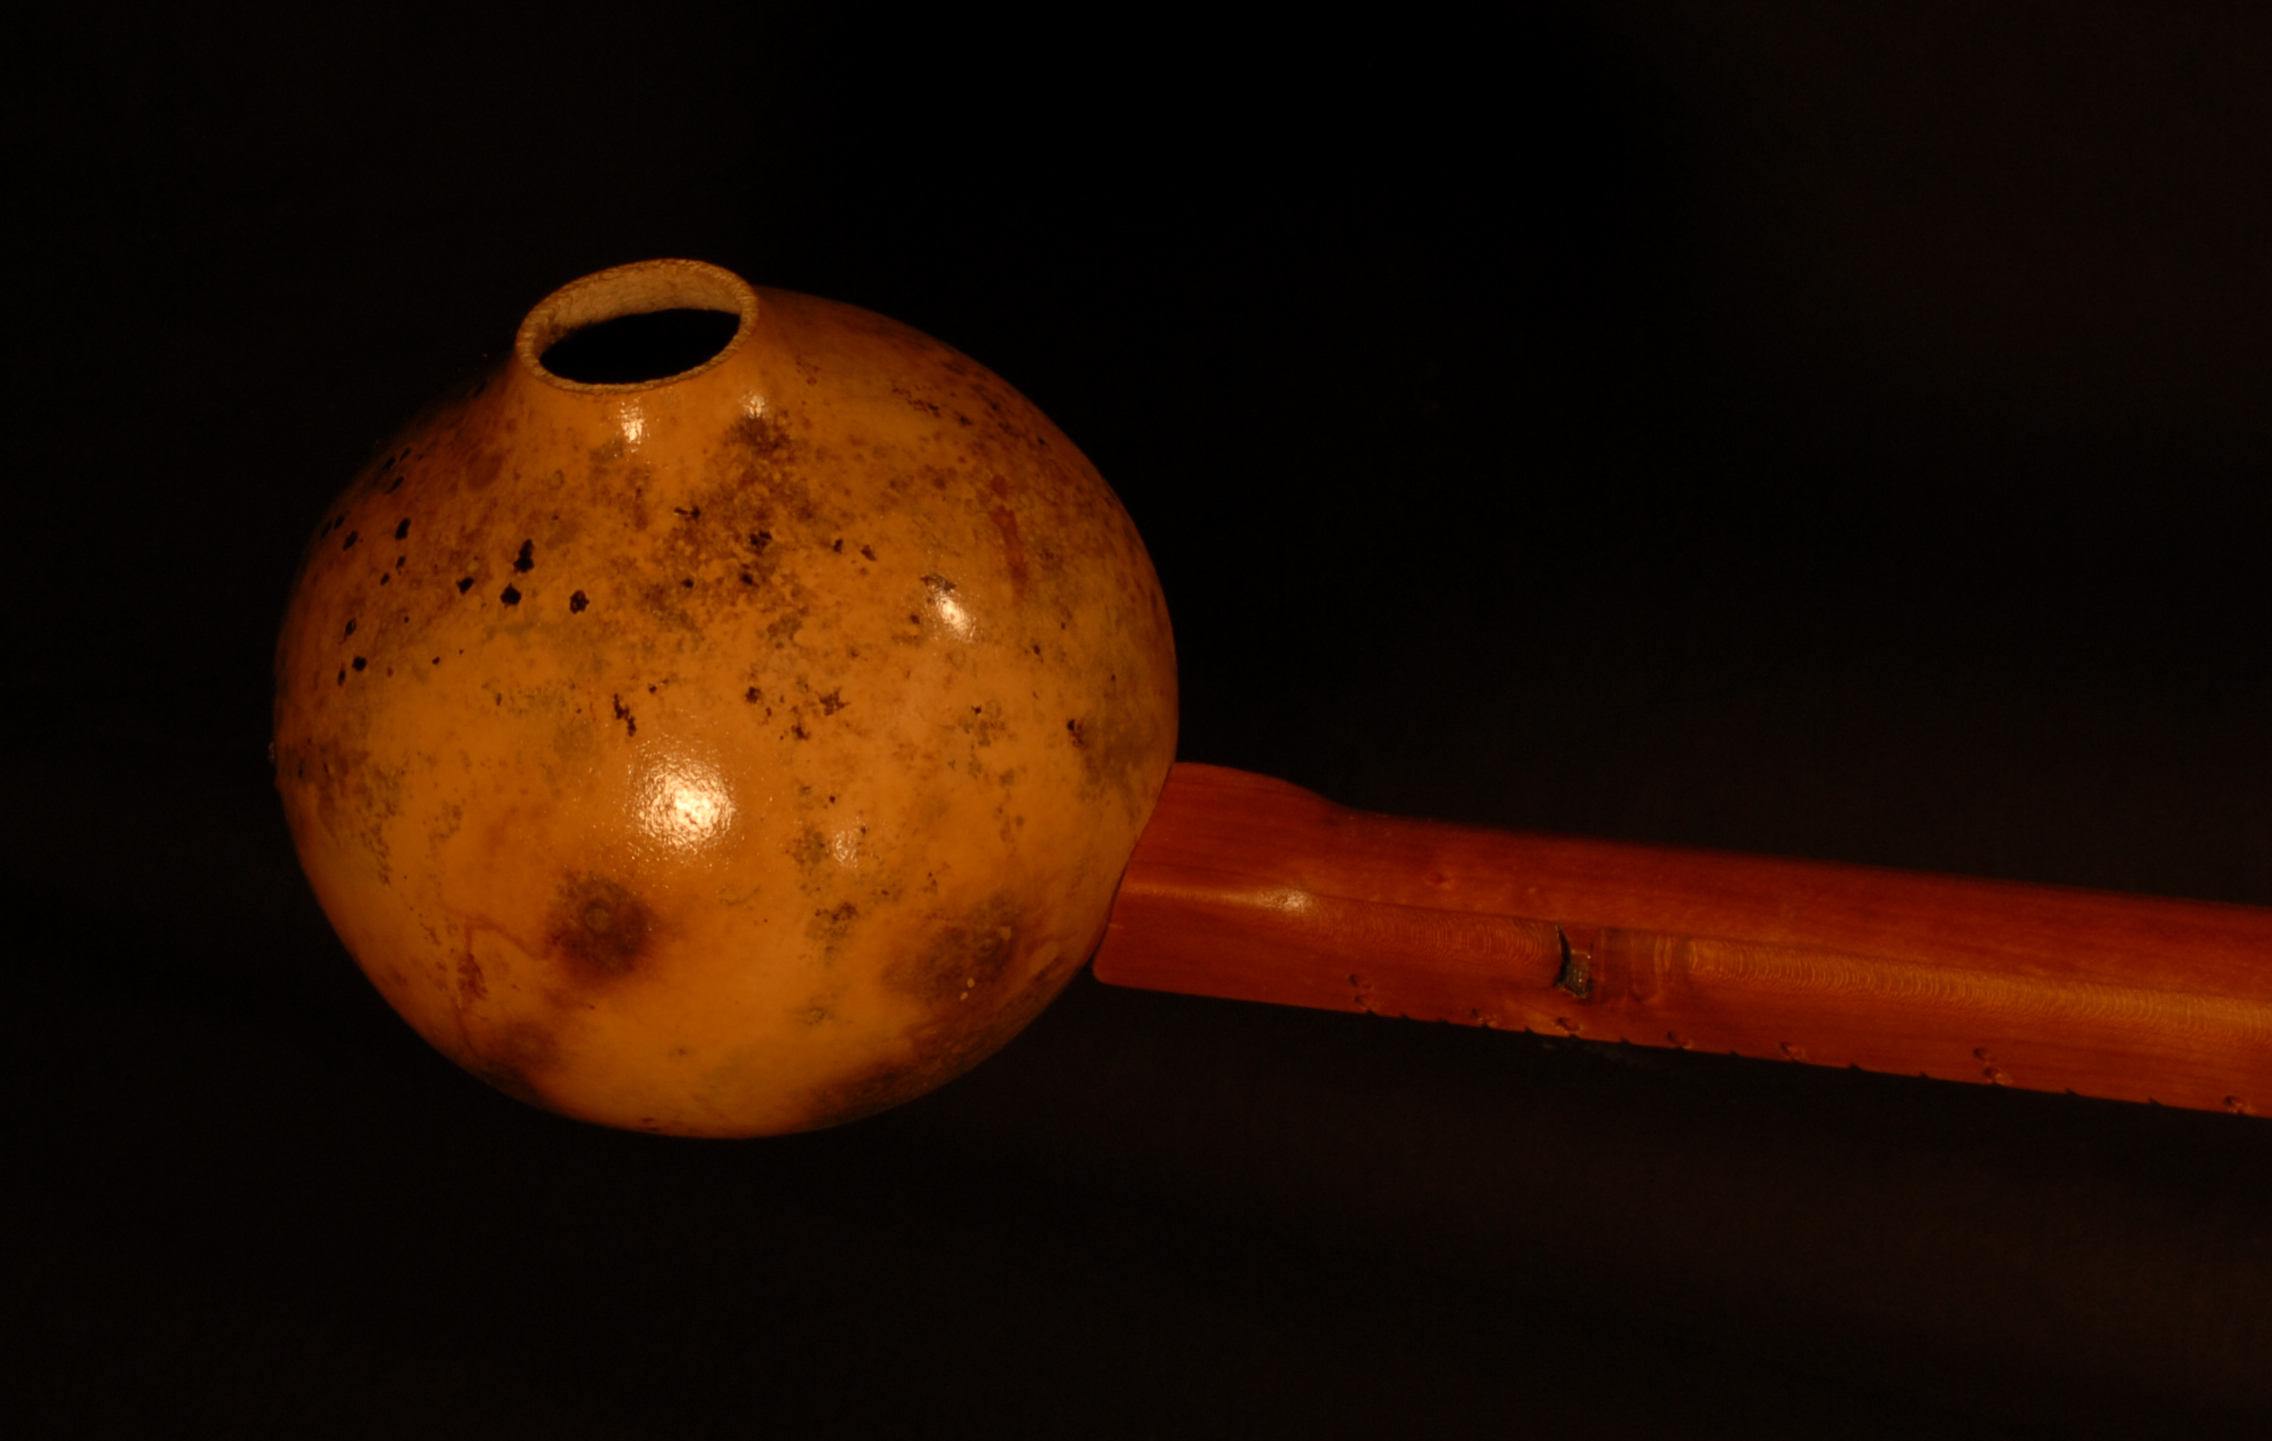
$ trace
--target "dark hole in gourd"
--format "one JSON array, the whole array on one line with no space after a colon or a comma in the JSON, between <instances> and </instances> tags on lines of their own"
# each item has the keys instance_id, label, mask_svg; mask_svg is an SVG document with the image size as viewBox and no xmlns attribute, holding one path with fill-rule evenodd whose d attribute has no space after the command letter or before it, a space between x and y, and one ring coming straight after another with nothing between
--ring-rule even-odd
<instances>
[{"instance_id":1,"label":"dark hole in gourd","mask_svg":"<svg viewBox=\"0 0 2272 1441\"><path fill-rule=\"evenodd\" d=\"M693 369L723 351L740 326L738 314L696 309L672 309L617 317L572 331L545 350L540 361L548 372L568 380L588 384L627 384L662 379Z\"/></svg>"}]
</instances>

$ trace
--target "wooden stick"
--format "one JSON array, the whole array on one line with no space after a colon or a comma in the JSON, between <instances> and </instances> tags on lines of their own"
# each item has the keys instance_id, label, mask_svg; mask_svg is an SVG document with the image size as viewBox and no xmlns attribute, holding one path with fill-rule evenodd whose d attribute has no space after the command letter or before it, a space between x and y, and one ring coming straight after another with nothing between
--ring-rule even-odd
<instances>
[{"instance_id":1,"label":"wooden stick","mask_svg":"<svg viewBox=\"0 0 2272 1441\"><path fill-rule=\"evenodd\" d=\"M1352 811L1284 782L1218 767L1178 764L1128 868L1094 971L1111 984L1927 1076L2250 1114L2272 1105L2272 910L1463 827Z\"/></svg>"}]
</instances>

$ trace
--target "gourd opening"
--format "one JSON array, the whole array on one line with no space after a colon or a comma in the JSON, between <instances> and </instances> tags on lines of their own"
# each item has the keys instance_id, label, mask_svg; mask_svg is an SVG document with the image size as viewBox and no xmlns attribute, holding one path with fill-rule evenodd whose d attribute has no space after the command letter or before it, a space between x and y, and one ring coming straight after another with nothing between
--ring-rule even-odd
<instances>
[{"instance_id":1,"label":"gourd opening","mask_svg":"<svg viewBox=\"0 0 2272 1441\"><path fill-rule=\"evenodd\" d=\"M735 348L756 316L757 297L745 281L723 269L694 261L658 260L603 271L571 283L544 299L524 320L515 344L519 358L537 378L562 389L618 392L674 383L716 364Z\"/></svg>"},{"instance_id":2,"label":"gourd opening","mask_svg":"<svg viewBox=\"0 0 2272 1441\"><path fill-rule=\"evenodd\" d=\"M739 316L722 312L680 308L618 317L571 331L544 351L539 361L548 373L575 382L600 385L634 384L665 379L692 370L721 352L739 328Z\"/></svg>"}]
</instances>

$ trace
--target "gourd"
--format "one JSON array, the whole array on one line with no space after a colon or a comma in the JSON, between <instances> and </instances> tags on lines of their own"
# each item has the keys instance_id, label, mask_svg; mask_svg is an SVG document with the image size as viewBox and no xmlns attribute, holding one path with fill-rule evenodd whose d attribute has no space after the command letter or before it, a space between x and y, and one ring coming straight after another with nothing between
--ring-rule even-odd
<instances>
[{"instance_id":1,"label":"gourd","mask_svg":"<svg viewBox=\"0 0 2272 1441\"><path fill-rule=\"evenodd\" d=\"M573 1117L650 1131L717 1136L783 1133L840 1122L909 1099L977 1063L1033 1017L1098 946L1120 874L1166 778L1176 738L1175 658L1166 606L1145 549L1119 500L1069 440L1001 379L934 340L854 307L753 287L717 266L667 259L602 272L564 287L531 311L502 367L414 421L347 487L308 546L278 647L276 777L304 869L342 940L386 999L439 1050L502 1090ZM547 367L561 341L629 317L688 311L732 318L722 349L675 372L593 382Z\"/></svg>"}]
</instances>

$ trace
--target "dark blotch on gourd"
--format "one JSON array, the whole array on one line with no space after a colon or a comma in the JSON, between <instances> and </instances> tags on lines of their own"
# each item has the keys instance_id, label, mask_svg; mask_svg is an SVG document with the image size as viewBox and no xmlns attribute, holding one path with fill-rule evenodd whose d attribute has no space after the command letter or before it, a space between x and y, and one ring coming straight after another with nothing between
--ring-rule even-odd
<instances>
[{"instance_id":1,"label":"dark blotch on gourd","mask_svg":"<svg viewBox=\"0 0 2272 1441\"><path fill-rule=\"evenodd\" d=\"M941 929L922 952L887 969L884 979L894 988L932 1006L952 1009L989 990L1010 966L1017 953L1020 918L1015 903L1005 895L985 903L961 921Z\"/></svg>"},{"instance_id":2,"label":"dark blotch on gourd","mask_svg":"<svg viewBox=\"0 0 2272 1441\"><path fill-rule=\"evenodd\" d=\"M636 894L606 877L588 874L562 885L551 914L548 938L553 949L570 972L587 981L596 982L618 979L635 971L648 954L653 927L652 914Z\"/></svg>"},{"instance_id":3,"label":"dark blotch on gourd","mask_svg":"<svg viewBox=\"0 0 2272 1441\"><path fill-rule=\"evenodd\" d=\"M465 1062L467 1070L495 1089L522 1102L545 1110L555 1109L531 1076L553 1068L558 1062L558 1041L548 1029L526 1022L507 1025L485 1039Z\"/></svg>"},{"instance_id":4,"label":"dark blotch on gourd","mask_svg":"<svg viewBox=\"0 0 2272 1441\"><path fill-rule=\"evenodd\" d=\"M475 1077L496 1090L520 1102L541 1109L552 1109L540 1090L518 1069L508 1062L477 1057L468 1062L466 1067Z\"/></svg>"},{"instance_id":5,"label":"dark blotch on gourd","mask_svg":"<svg viewBox=\"0 0 2272 1441\"><path fill-rule=\"evenodd\" d=\"M809 1099L805 1129L816 1129L864 1118L913 1099L962 1074L993 1053L1028 1024L1063 987L1078 965L1070 954L987 1005L947 1001L908 1033L909 1049L902 1057L875 1063L817 1088ZM951 966L931 973L942 979Z\"/></svg>"}]
</instances>

